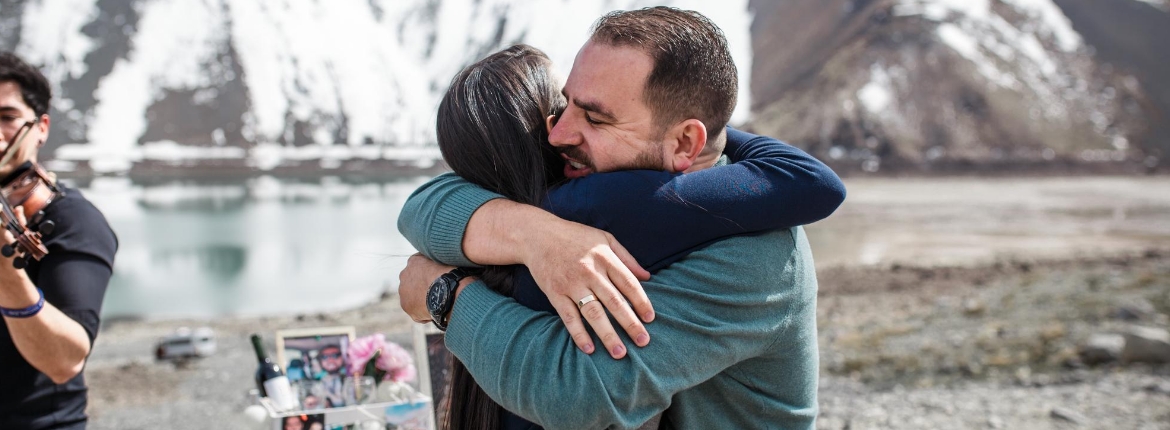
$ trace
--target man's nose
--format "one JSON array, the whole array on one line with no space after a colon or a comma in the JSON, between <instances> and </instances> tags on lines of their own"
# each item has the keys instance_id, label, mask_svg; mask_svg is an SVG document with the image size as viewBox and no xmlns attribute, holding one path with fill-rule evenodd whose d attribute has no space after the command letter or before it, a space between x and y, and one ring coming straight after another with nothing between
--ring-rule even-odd
<instances>
[{"instance_id":1,"label":"man's nose","mask_svg":"<svg viewBox=\"0 0 1170 430\"><path fill-rule=\"evenodd\" d=\"M563 112L552 125L549 135L549 141L551 145L555 147L572 146L580 144L580 136L574 127L575 121L570 108Z\"/></svg>"}]
</instances>

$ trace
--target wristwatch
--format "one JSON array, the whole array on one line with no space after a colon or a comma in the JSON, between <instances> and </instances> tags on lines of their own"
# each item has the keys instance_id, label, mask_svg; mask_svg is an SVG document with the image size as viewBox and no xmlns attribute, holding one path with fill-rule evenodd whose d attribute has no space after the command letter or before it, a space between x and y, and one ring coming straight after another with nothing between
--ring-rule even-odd
<instances>
[{"instance_id":1,"label":"wristwatch","mask_svg":"<svg viewBox=\"0 0 1170 430\"><path fill-rule=\"evenodd\" d=\"M449 315L453 307L455 292L461 280L474 274L470 269L456 268L438 277L431 285L426 296L426 304L434 325L439 329L445 331L447 327Z\"/></svg>"}]
</instances>

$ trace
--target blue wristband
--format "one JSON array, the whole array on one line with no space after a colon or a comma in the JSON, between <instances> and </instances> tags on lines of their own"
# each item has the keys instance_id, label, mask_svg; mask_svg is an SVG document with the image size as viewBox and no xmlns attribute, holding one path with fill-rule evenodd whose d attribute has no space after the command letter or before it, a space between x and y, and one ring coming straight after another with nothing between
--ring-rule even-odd
<instances>
[{"instance_id":1,"label":"blue wristband","mask_svg":"<svg viewBox=\"0 0 1170 430\"><path fill-rule=\"evenodd\" d=\"M21 309L12 309L0 307L0 315L11 318L28 318L36 315L43 309L45 301L43 291L37 287L37 291L39 295L39 299L37 303L31 306Z\"/></svg>"}]
</instances>

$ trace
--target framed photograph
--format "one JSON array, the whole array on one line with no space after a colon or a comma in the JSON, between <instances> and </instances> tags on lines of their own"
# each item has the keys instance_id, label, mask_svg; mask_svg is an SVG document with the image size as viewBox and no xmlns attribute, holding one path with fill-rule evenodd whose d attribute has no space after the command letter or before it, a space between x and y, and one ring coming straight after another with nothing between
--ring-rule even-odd
<instances>
[{"instance_id":1,"label":"framed photograph","mask_svg":"<svg viewBox=\"0 0 1170 430\"><path fill-rule=\"evenodd\" d=\"M325 430L325 414L310 414L306 415L302 414L300 415L293 415L280 417L276 424L276 430Z\"/></svg>"},{"instance_id":2,"label":"framed photograph","mask_svg":"<svg viewBox=\"0 0 1170 430\"><path fill-rule=\"evenodd\" d=\"M311 393L322 406L328 408L345 406L343 385L347 370L347 355L350 342L353 338L355 331L353 327L337 327L288 330L276 331L276 348L278 360L296 391Z\"/></svg>"}]
</instances>

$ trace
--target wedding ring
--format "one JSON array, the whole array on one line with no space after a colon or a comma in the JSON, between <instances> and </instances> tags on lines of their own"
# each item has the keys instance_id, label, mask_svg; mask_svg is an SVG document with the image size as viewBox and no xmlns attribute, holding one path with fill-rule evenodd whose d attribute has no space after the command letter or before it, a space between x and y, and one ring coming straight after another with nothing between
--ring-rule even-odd
<instances>
[{"instance_id":1,"label":"wedding ring","mask_svg":"<svg viewBox=\"0 0 1170 430\"><path fill-rule=\"evenodd\" d=\"M591 294L577 301L578 307L581 308L587 304L589 303L597 300L595 296Z\"/></svg>"}]
</instances>

